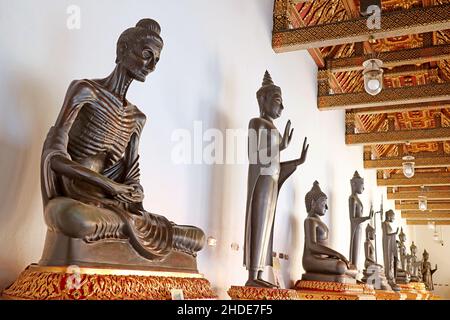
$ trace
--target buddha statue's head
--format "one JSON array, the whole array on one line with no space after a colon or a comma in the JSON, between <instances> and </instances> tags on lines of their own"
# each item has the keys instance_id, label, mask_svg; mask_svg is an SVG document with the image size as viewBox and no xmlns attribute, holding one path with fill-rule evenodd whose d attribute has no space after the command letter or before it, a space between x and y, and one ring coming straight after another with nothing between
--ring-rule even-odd
<instances>
[{"instance_id":1,"label":"buddha statue's head","mask_svg":"<svg viewBox=\"0 0 450 320\"><path fill-rule=\"evenodd\" d=\"M368 225L367 223L366 230L366 238L369 240L374 240L375 238L375 230L373 226L369 223Z\"/></svg>"},{"instance_id":2,"label":"buddha statue's head","mask_svg":"<svg viewBox=\"0 0 450 320\"><path fill-rule=\"evenodd\" d=\"M120 36L117 43L116 60L116 64L117 64L125 68L131 78L143 82L145 81L147 75L153 71L158 63L161 51L163 47L163 41L159 34L161 29L158 23L151 19L142 19L135 26L124 31Z\"/></svg>"},{"instance_id":3,"label":"buddha statue's head","mask_svg":"<svg viewBox=\"0 0 450 320\"><path fill-rule=\"evenodd\" d=\"M429 253L425 250L424 249L423 256L423 260L424 262L428 261L429 257Z\"/></svg>"},{"instance_id":4,"label":"buddha statue's head","mask_svg":"<svg viewBox=\"0 0 450 320\"><path fill-rule=\"evenodd\" d=\"M414 243L413 241L410 247L411 254L412 256L416 256L417 252L417 247Z\"/></svg>"},{"instance_id":5,"label":"buddha statue's head","mask_svg":"<svg viewBox=\"0 0 450 320\"><path fill-rule=\"evenodd\" d=\"M399 234L399 239L401 242L405 242L406 238L406 236L404 232L403 233L403 228L401 228L401 230Z\"/></svg>"},{"instance_id":6,"label":"buddha statue's head","mask_svg":"<svg viewBox=\"0 0 450 320\"><path fill-rule=\"evenodd\" d=\"M263 80L261 88L256 93L259 106L260 112L261 117L267 116L272 119L280 118L283 108L281 88L275 85L274 84L270 75L266 69Z\"/></svg>"},{"instance_id":7,"label":"buddha statue's head","mask_svg":"<svg viewBox=\"0 0 450 320\"><path fill-rule=\"evenodd\" d=\"M327 198L326 194L324 194L320 188L319 183L315 181L310 191L306 194L305 199L305 203L307 212L311 214L316 214L320 216L324 215L328 209L327 202Z\"/></svg>"},{"instance_id":8,"label":"buddha statue's head","mask_svg":"<svg viewBox=\"0 0 450 320\"><path fill-rule=\"evenodd\" d=\"M361 194L364 190L364 180L359 174L356 170L351 180L350 181L352 192L353 193Z\"/></svg>"},{"instance_id":9,"label":"buddha statue's head","mask_svg":"<svg viewBox=\"0 0 450 320\"><path fill-rule=\"evenodd\" d=\"M395 219L395 214L393 210L391 209L387 211L386 210L385 216L385 220L389 222L393 222Z\"/></svg>"}]
</instances>

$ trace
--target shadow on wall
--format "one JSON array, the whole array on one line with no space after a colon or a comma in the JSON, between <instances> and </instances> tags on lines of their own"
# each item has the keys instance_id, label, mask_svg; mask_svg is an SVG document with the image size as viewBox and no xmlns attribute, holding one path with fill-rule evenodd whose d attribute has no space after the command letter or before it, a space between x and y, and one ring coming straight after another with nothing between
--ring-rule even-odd
<instances>
[{"instance_id":1,"label":"shadow on wall","mask_svg":"<svg viewBox=\"0 0 450 320\"><path fill-rule=\"evenodd\" d=\"M205 252L203 253L205 261L213 262L218 261L223 261L223 255L229 253L228 240L228 236L222 232L228 229L230 221L233 221L232 217L227 217L227 211L224 205L224 188L226 184L227 165L223 164L215 164L210 167L210 180L204 184L208 187L205 191L208 214L207 225L206 229L217 241L217 246L207 246ZM211 127L219 129L223 134L228 126L228 120L225 114L217 112ZM215 272L211 274L213 281L214 288L217 292L225 285L214 281L223 277L220 270L219 265L214 268L210 268L210 272ZM219 292L221 296L225 292Z\"/></svg>"},{"instance_id":2,"label":"shadow on wall","mask_svg":"<svg viewBox=\"0 0 450 320\"><path fill-rule=\"evenodd\" d=\"M40 255L43 243L37 236L45 231L43 217L37 214L43 210L40 205L37 209L35 203L40 203L39 176L39 168L41 149L44 136L49 128L47 119L51 105L54 104L39 81L33 79L30 75L14 72L15 75L3 74L8 83L2 86L6 92L1 94L2 100L0 104L1 115L0 120L0 236L0 290L9 285L26 266L33 261L26 261L32 256Z\"/></svg>"},{"instance_id":3,"label":"shadow on wall","mask_svg":"<svg viewBox=\"0 0 450 320\"><path fill-rule=\"evenodd\" d=\"M289 256L289 258L286 262L286 267L282 266L284 282L285 282L286 288L293 288L297 279L295 279L298 275L300 270L303 251L302 244L305 242L302 240L303 230L300 212L296 212L295 205L297 198L297 194L295 186L292 180L287 180L286 182L285 191L290 195L287 197L289 200L289 218L287 226L289 227L287 234L289 235L286 240L285 249Z\"/></svg>"}]
</instances>

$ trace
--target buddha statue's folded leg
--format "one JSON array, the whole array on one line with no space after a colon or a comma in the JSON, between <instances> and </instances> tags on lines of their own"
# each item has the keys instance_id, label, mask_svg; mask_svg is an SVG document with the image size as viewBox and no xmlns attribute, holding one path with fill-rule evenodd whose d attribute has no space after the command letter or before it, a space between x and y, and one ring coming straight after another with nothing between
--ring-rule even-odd
<instances>
[{"instance_id":1,"label":"buddha statue's folded leg","mask_svg":"<svg viewBox=\"0 0 450 320\"><path fill-rule=\"evenodd\" d=\"M174 249L183 252L194 255L204 247L205 241L205 233L199 228L193 226L183 225L177 225L173 224L173 232L174 230L173 239L173 245Z\"/></svg>"},{"instance_id":2,"label":"buddha statue's folded leg","mask_svg":"<svg viewBox=\"0 0 450 320\"><path fill-rule=\"evenodd\" d=\"M347 265L341 260L336 259L327 257L321 257L313 255L304 255L303 262L303 267L306 272L323 274L340 275L346 274L348 270Z\"/></svg>"},{"instance_id":3,"label":"buddha statue's folded leg","mask_svg":"<svg viewBox=\"0 0 450 320\"><path fill-rule=\"evenodd\" d=\"M49 201L45 207L45 220L50 231L58 232L71 238L77 238L89 242L105 239L124 239L123 226L123 222L117 214L107 209L88 204L66 197L58 197Z\"/></svg>"},{"instance_id":4,"label":"buddha statue's folded leg","mask_svg":"<svg viewBox=\"0 0 450 320\"><path fill-rule=\"evenodd\" d=\"M196 252L200 251L203 247L205 242L205 235L202 230L194 226L176 225L163 216L145 211L141 211L142 216L132 216L130 223L133 229L129 234L132 243L136 250L148 258L152 255L157 255L151 259L156 259L158 255L161 258L168 254L171 250L175 250L196 256Z\"/></svg>"}]
</instances>

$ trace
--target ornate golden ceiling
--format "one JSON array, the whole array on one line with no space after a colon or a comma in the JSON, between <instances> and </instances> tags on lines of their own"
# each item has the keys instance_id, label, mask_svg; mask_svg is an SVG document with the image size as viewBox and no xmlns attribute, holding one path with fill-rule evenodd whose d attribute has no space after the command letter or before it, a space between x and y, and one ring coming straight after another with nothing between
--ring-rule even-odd
<instances>
[{"instance_id":1,"label":"ornate golden ceiling","mask_svg":"<svg viewBox=\"0 0 450 320\"><path fill-rule=\"evenodd\" d=\"M364 144L364 163L366 167L377 169L378 184L388 186L392 181L383 181L393 178L392 183L398 183L397 188L405 188L415 184L429 188L443 188L446 192L450 219L450 174L446 177L450 163L450 93L450 0L381 0L381 30L369 30L364 25L367 19L360 14L360 0L316 0L312 1L290 0L275 0L274 15L273 47L276 53L307 48L320 70L318 80L318 109L346 109L346 144ZM378 96L373 97L365 93L361 62L371 57L377 57L385 61L383 90ZM402 180L401 158L406 155L416 155L416 176L408 180ZM408 190L404 192L409 198L412 193ZM440 190L439 197L445 196Z\"/></svg>"}]
</instances>

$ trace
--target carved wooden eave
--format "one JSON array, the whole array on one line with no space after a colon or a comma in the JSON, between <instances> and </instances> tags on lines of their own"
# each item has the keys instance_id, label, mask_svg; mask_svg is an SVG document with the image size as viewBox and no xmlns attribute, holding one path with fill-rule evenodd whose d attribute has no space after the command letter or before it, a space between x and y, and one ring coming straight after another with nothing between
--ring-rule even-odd
<instances>
[{"instance_id":1,"label":"carved wooden eave","mask_svg":"<svg viewBox=\"0 0 450 320\"><path fill-rule=\"evenodd\" d=\"M369 29L367 25L367 17L361 17L344 21L309 26L292 29L285 28L289 25L280 23L277 28L274 27L272 39L272 47L276 53L339 45L355 42L362 42L371 39L381 39L391 37L397 37L414 33L418 33L431 32L446 29L450 29L450 4L443 4L434 6L398 11L388 12L382 14L382 21L380 29ZM287 11L287 6L279 6L275 5L275 10L279 8L282 10L280 15ZM274 1L277 2L283 2L282 0Z\"/></svg>"},{"instance_id":2,"label":"carved wooden eave","mask_svg":"<svg viewBox=\"0 0 450 320\"><path fill-rule=\"evenodd\" d=\"M277 53L302 49L307 49L318 66L318 110L345 110L345 140L347 144L364 146L363 159L365 168L377 170L377 181L379 185L388 187L388 199L403 201L400 205L406 205L405 200L417 202L419 196L424 193L424 186L430 205L436 200L450 200L450 177L447 171L450 167L450 0L381 0L381 29L371 29L367 28L367 18L361 16L360 0L275 0L272 46ZM377 58L383 61L384 79L384 88L378 95L372 96L364 91L363 62L371 58ZM414 155L416 175L408 180L402 173L403 155Z\"/></svg>"},{"instance_id":3,"label":"carved wooden eave","mask_svg":"<svg viewBox=\"0 0 450 320\"><path fill-rule=\"evenodd\" d=\"M349 145L365 145L388 144L394 144L406 142L439 141L450 140L450 127L443 127L439 128L432 128L424 130L420 129L414 130L396 130L381 132L376 132L352 134L346 134L345 139L345 143Z\"/></svg>"},{"instance_id":4,"label":"carved wooden eave","mask_svg":"<svg viewBox=\"0 0 450 320\"><path fill-rule=\"evenodd\" d=\"M425 196L429 200L446 200L450 199L450 187L446 190L441 188L440 190L429 187L425 193L421 188L417 187L418 188L411 188L404 190L401 188L394 191L393 188L388 188L387 197L390 200L417 200L419 196Z\"/></svg>"},{"instance_id":5,"label":"carved wooden eave","mask_svg":"<svg viewBox=\"0 0 450 320\"><path fill-rule=\"evenodd\" d=\"M421 65L428 62L438 61L448 59L450 59L450 45L444 44L445 45L440 45L422 48L414 48L401 50L382 52L377 53L375 57L383 61L383 68L389 68L405 65ZM374 57L370 54L367 55L330 59L326 61L326 68L331 72L338 72L359 71L363 70L363 62Z\"/></svg>"},{"instance_id":6,"label":"carved wooden eave","mask_svg":"<svg viewBox=\"0 0 450 320\"><path fill-rule=\"evenodd\" d=\"M428 225L431 220L429 219L417 220L413 220L407 219L406 221L407 225ZM435 225L450 225L450 219L448 220L432 220Z\"/></svg>"},{"instance_id":7,"label":"carved wooden eave","mask_svg":"<svg viewBox=\"0 0 450 320\"><path fill-rule=\"evenodd\" d=\"M410 104L386 105L380 107L362 108L356 108L351 111L356 115L363 115L361 114L369 115L380 114L405 112L417 110L442 109L446 108L450 108L450 100L445 100L438 103L434 102L414 103Z\"/></svg>"},{"instance_id":8,"label":"carved wooden eave","mask_svg":"<svg viewBox=\"0 0 450 320\"><path fill-rule=\"evenodd\" d=\"M442 212L425 212L427 213L419 212L408 212L404 213L402 210L401 216L402 218L407 219L450 219L450 211Z\"/></svg>"},{"instance_id":9,"label":"carved wooden eave","mask_svg":"<svg viewBox=\"0 0 450 320\"><path fill-rule=\"evenodd\" d=\"M442 83L438 84L433 84L387 89L382 90L378 95L374 96L370 95L365 92L358 92L337 94L323 93L319 89L318 104L319 110L334 110L343 109L366 108L395 105L402 105L414 103L421 103L434 102L437 106L440 102L450 100L450 83ZM322 85L319 79L319 87L320 89Z\"/></svg>"},{"instance_id":10,"label":"carved wooden eave","mask_svg":"<svg viewBox=\"0 0 450 320\"><path fill-rule=\"evenodd\" d=\"M402 174L396 174L392 175L388 178L378 177L377 182L378 186L390 186L394 187L403 186L439 186L450 185L450 173L444 172L439 172L435 173L417 173L411 178L407 178Z\"/></svg>"},{"instance_id":11,"label":"carved wooden eave","mask_svg":"<svg viewBox=\"0 0 450 320\"><path fill-rule=\"evenodd\" d=\"M400 201L396 201L395 205L395 209L397 210L401 210L403 212L419 212L418 207L419 209L419 206L418 201L409 201L406 203L400 203ZM435 202L427 201L427 204L428 212L441 211L450 211L450 203L448 202ZM425 211L421 212L424 213Z\"/></svg>"},{"instance_id":12,"label":"carved wooden eave","mask_svg":"<svg viewBox=\"0 0 450 320\"><path fill-rule=\"evenodd\" d=\"M421 168L444 167L450 167L450 154L445 156L438 154L435 155L415 157L414 161L416 168ZM369 169L401 169L404 161L401 157L388 157L384 158L371 160L369 158L368 160L364 159L364 168Z\"/></svg>"}]
</instances>

